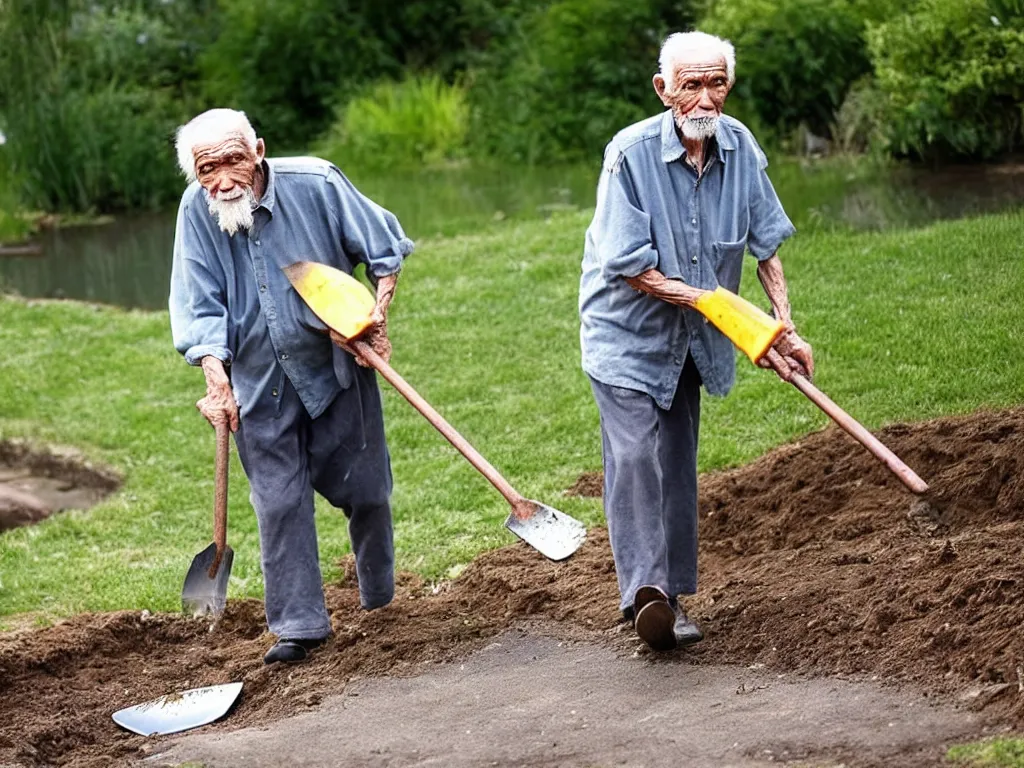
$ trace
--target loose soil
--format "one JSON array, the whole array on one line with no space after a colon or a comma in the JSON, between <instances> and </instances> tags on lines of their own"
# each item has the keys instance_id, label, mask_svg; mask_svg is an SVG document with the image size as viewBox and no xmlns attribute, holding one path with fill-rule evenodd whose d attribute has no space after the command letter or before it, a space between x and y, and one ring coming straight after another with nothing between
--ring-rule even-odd
<instances>
[{"instance_id":1,"label":"loose soil","mask_svg":"<svg viewBox=\"0 0 1024 768\"><path fill-rule=\"evenodd\" d=\"M0 532L21 526L35 524L55 513L72 509L89 509L121 485L121 478L110 469L96 467L73 451L52 449L38 450L21 441L0 441Z\"/></svg>"},{"instance_id":2,"label":"loose soil","mask_svg":"<svg viewBox=\"0 0 1024 768\"><path fill-rule=\"evenodd\" d=\"M825 430L782 448L741 469L704 476L701 482L701 589L687 605L706 630L707 641L691 651L670 656L668 663L766 665L767 669L882 680L981 711L993 721L1024 727L1024 598L1024 408L883 429L878 436L933 486L926 504L914 498L857 444L836 430ZM370 676L411 676L431 663L458 659L512 625L543 621L543 630L563 638L604 642L624 654L637 652L637 643L619 622L614 570L605 530L594 529L584 547L566 563L551 563L521 543L475 559L456 581L431 588L413 576L402 576L395 603L371 613L360 610L351 561L343 581L325 588L336 636L306 664L290 668L264 667L260 659L268 644L260 601L234 601L217 626L176 616L131 612L78 616L54 627L0 638L0 764L104 766L145 755L153 743L119 730L109 718L114 710L185 688L237 680L246 682L242 703L221 729L265 723L318 705L324 695L342 692L351 681ZM599 493L600 479L586 479Z\"/></svg>"}]
</instances>

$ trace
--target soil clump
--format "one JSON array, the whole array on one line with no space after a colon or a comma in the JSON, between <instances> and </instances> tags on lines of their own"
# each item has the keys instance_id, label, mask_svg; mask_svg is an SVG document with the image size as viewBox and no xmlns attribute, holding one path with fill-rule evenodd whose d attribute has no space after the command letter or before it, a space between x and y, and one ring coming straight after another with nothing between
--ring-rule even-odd
<instances>
[{"instance_id":1,"label":"soil clump","mask_svg":"<svg viewBox=\"0 0 1024 768\"><path fill-rule=\"evenodd\" d=\"M929 695L954 698L1009 725L1024 726L1024 598L1024 408L885 428L878 436L933 486L927 504L922 504L845 433L829 429L785 446L745 467L701 477L701 588L686 604L706 630L707 640L695 649L663 657L667 663L743 663L804 673L877 678L888 683L909 683ZM265 667L260 659L270 643L260 601L232 601L219 624L139 611L77 616L54 627L0 637L0 764L106 766L146 756L159 742L124 733L109 718L114 710L189 687L244 680L243 700L222 729L263 723L317 706L324 696L342 692L349 682L366 676L415 674L427 665L459 658L510 626L526 623L562 639L603 640L628 655L639 645L621 622L613 563L605 529L593 529L584 547L565 563L552 563L522 543L479 556L454 582L431 586L405 574L390 607L367 613L359 608L353 563L347 561L345 579L325 588L335 634L327 646L302 665ZM600 493L600 478L586 479Z\"/></svg>"},{"instance_id":2,"label":"soil clump","mask_svg":"<svg viewBox=\"0 0 1024 768\"><path fill-rule=\"evenodd\" d=\"M0 441L0 532L21 526L35 524L55 513L72 509L84 510L93 506L121 486L121 478L112 470L95 466L72 451L51 449L40 451L21 441Z\"/></svg>"}]
</instances>

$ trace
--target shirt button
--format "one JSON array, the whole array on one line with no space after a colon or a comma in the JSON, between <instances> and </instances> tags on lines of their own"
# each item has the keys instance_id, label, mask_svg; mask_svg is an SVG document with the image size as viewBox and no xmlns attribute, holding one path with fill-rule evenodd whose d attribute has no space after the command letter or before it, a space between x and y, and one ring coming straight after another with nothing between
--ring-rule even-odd
<instances>
[{"instance_id":1,"label":"shirt button","mask_svg":"<svg viewBox=\"0 0 1024 768\"><path fill-rule=\"evenodd\" d=\"M260 244L260 240L258 239L257 238L254 242L256 246L259 246Z\"/></svg>"},{"instance_id":2,"label":"shirt button","mask_svg":"<svg viewBox=\"0 0 1024 768\"><path fill-rule=\"evenodd\" d=\"M259 290L262 292L266 292L267 288L267 286L265 285L260 285L260 286Z\"/></svg>"},{"instance_id":3,"label":"shirt button","mask_svg":"<svg viewBox=\"0 0 1024 768\"><path fill-rule=\"evenodd\" d=\"M694 264L697 264L698 262L698 257L697 255L693 255L691 258L691 262Z\"/></svg>"},{"instance_id":4,"label":"shirt button","mask_svg":"<svg viewBox=\"0 0 1024 768\"><path fill-rule=\"evenodd\" d=\"M692 224L695 225L697 224L697 219L695 218L694 217L691 221Z\"/></svg>"},{"instance_id":5,"label":"shirt button","mask_svg":"<svg viewBox=\"0 0 1024 768\"><path fill-rule=\"evenodd\" d=\"M273 395L271 396L277 397L278 395L278 390L277 388L273 388L271 394Z\"/></svg>"},{"instance_id":6,"label":"shirt button","mask_svg":"<svg viewBox=\"0 0 1024 768\"><path fill-rule=\"evenodd\" d=\"M681 360L679 357L673 357L673 362L675 363L673 364L680 365L682 361Z\"/></svg>"},{"instance_id":7,"label":"shirt button","mask_svg":"<svg viewBox=\"0 0 1024 768\"><path fill-rule=\"evenodd\" d=\"M290 356L286 353L284 353L280 355L280 359L283 360L287 360L289 357Z\"/></svg>"}]
</instances>

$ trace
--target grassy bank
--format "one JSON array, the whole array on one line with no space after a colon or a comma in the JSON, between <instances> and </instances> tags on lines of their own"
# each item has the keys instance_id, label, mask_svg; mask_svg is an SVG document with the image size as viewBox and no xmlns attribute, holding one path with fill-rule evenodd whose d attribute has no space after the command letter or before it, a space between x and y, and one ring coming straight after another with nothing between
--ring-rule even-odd
<instances>
[{"instance_id":1,"label":"grassy bank","mask_svg":"<svg viewBox=\"0 0 1024 768\"><path fill-rule=\"evenodd\" d=\"M4 350L0 388L0 438L27 437L42 443L72 444L125 473L124 490L91 512L63 514L37 526L0 535L0 616L35 611L43 618L81 611L122 608L176 609L188 561L211 540L212 433L191 405L202 392L201 374L183 363L170 346L167 316L69 304L0 300L0 344ZM602 522L599 502L562 497L580 472L600 468L597 413L578 363L576 296L581 243L589 215L575 212L538 222L510 224L485 234L430 241L410 259L399 288L392 319L396 368L524 492L594 524ZM925 229L877 234L822 233L799 236L783 250L798 326L816 348L819 386L869 426L1024 402L1024 342L1017 323L1019 298L1024 291L1021 213L939 224ZM500 525L508 509L501 498L403 401L383 384L396 483L394 499L399 567L438 578L483 550L513 541ZM775 445L825 425L825 418L796 391L740 360L738 388L728 399L705 399L700 464L704 471L748 461ZM256 528L237 459L232 463L229 538L236 552L231 596L261 595ZM330 578L348 547L343 515L323 505L318 516L322 563ZM765 305L749 262L743 293Z\"/></svg>"}]
</instances>

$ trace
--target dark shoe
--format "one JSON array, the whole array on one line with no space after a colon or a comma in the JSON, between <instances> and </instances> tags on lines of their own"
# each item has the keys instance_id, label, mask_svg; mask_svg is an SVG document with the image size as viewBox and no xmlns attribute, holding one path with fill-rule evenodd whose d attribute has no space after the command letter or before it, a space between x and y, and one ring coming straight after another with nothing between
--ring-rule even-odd
<instances>
[{"instance_id":1,"label":"dark shoe","mask_svg":"<svg viewBox=\"0 0 1024 768\"><path fill-rule=\"evenodd\" d=\"M676 648L676 638L674 632L676 614L669 602L668 596L657 586L643 586L637 592L634 599L635 628L638 636L645 641L653 651L668 651Z\"/></svg>"},{"instance_id":2,"label":"dark shoe","mask_svg":"<svg viewBox=\"0 0 1024 768\"><path fill-rule=\"evenodd\" d=\"M677 645L681 647L691 645L699 642L703 640L704 636L702 631L696 623L692 621L682 609L677 607L675 611L675 619L673 631Z\"/></svg>"},{"instance_id":3,"label":"dark shoe","mask_svg":"<svg viewBox=\"0 0 1024 768\"><path fill-rule=\"evenodd\" d=\"M639 587L634 596L633 606L633 617L638 616L642 608L647 604L653 601L670 602L670 598L661 588L651 585L646 585Z\"/></svg>"},{"instance_id":4,"label":"dark shoe","mask_svg":"<svg viewBox=\"0 0 1024 768\"><path fill-rule=\"evenodd\" d=\"M310 639L281 639L268 651L264 657L265 664L271 664L279 662L290 663L301 661L305 659L310 651L324 644L327 637Z\"/></svg>"}]
</instances>

